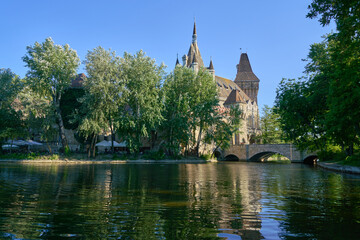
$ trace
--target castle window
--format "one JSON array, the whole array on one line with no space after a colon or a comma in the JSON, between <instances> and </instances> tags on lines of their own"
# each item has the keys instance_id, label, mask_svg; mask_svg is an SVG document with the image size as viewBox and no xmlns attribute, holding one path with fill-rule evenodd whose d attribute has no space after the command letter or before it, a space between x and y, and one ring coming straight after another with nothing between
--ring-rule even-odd
<instances>
[{"instance_id":1,"label":"castle window","mask_svg":"<svg viewBox=\"0 0 360 240\"><path fill-rule=\"evenodd\" d=\"M233 89L229 84L230 89L233 90Z\"/></svg>"},{"instance_id":2,"label":"castle window","mask_svg":"<svg viewBox=\"0 0 360 240\"><path fill-rule=\"evenodd\" d=\"M224 83L223 85L227 90L228 88Z\"/></svg>"},{"instance_id":3,"label":"castle window","mask_svg":"<svg viewBox=\"0 0 360 240\"><path fill-rule=\"evenodd\" d=\"M218 81L217 84L219 87L223 87L222 86Z\"/></svg>"}]
</instances>

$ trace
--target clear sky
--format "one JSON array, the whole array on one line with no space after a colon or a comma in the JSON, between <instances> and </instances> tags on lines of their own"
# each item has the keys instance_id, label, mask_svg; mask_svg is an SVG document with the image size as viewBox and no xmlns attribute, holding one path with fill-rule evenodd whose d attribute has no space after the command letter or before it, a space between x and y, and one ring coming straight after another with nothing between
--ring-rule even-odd
<instances>
[{"instance_id":1,"label":"clear sky","mask_svg":"<svg viewBox=\"0 0 360 240\"><path fill-rule=\"evenodd\" d=\"M68 44L76 51L83 62L87 51L99 46L116 51L121 57L124 51L134 53L141 49L160 64L164 62L167 66L167 72L173 71L176 60L176 55L179 54L179 60L188 51L191 41L194 17L196 17L198 44L205 64L208 64L212 56L216 75L234 80L236 73L236 65L239 61L240 51L247 52L254 72L260 80L260 87L258 99L261 109L264 104L272 106L275 98L275 90L282 78L296 78L302 75L305 63L300 60L306 58L310 44L321 41L321 36L335 29L334 24L324 28L317 21L305 18L310 0L246 0L216 0L185 0L181 1L167 0L156 1L136 0L96 0L63 0L59 1L51 0L2 0L1 4L0 25L0 68L9 68L23 78L27 71L22 60L26 52L26 46L33 45L36 41L41 42L51 36L56 44ZM83 64L77 72L84 72Z\"/></svg>"}]
</instances>

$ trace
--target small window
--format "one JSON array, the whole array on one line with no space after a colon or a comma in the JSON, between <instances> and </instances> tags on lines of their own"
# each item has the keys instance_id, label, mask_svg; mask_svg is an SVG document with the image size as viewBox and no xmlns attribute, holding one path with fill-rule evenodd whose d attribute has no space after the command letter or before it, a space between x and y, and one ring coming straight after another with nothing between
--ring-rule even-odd
<instances>
[{"instance_id":1,"label":"small window","mask_svg":"<svg viewBox=\"0 0 360 240\"><path fill-rule=\"evenodd\" d=\"M217 84L219 87L223 87L222 86L218 81Z\"/></svg>"},{"instance_id":2,"label":"small window","mask_svg":"<svg viewBox=\"0 0 360 240\"><path fill-rule=\"evenodd\" d=\"M223 85L227 90L228 88L224 83Z\"/></svg>"},{"instance_id":3,"label":"small window","mask_svg":"<svg viewBox=\"0 0 360 240\"><path fill-rule=\"evenodd\" d=\"M230 89L233 90L233 89L229 84Z\"/></svg>"}]
</instances>

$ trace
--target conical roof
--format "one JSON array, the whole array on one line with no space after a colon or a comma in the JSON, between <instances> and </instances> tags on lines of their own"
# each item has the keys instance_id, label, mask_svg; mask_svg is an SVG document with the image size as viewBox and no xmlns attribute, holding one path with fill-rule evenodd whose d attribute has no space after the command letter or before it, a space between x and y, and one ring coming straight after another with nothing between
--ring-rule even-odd
<instances>
[{"instance_id":1,"label":"conical roof","mask_svg":"<svg viewBox=\"0 0 360 240\"><path fill-rule=\"evenodd\" d=\"M254 73L253 72L250 63L247 53L242 53L240 59L239 63L237 66L238 71L235 79L235 82L242 81L260 81Z\"/></svg>"},{"instance_id":2,"label":"conical roof","mask_svg":"<svg viewBox=\"0 0 360 240\"><path fill-rule=\"evenodd\" d=\"M214 69L213 63L211 58L209 68L207 69L211 70L215 70Z\"/></svg>"}]
</instances>

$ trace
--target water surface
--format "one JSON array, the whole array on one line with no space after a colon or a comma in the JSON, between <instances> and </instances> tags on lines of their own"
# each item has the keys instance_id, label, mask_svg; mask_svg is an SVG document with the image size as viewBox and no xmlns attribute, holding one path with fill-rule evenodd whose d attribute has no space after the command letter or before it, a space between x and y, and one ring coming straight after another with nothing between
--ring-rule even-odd
<instances>
[{"instance_id":1,"label":"water surface","mask_svg":"<svg viewBox=\"0 0 360 240\"><path fill-rule=\"evenodd\" d=\"M40 165L0 164L0 239L252 239L360 239L360 180L359 176L334 173L299 164L222 163L210 164L130 164Z\"/></svg>"}]
</instances>

